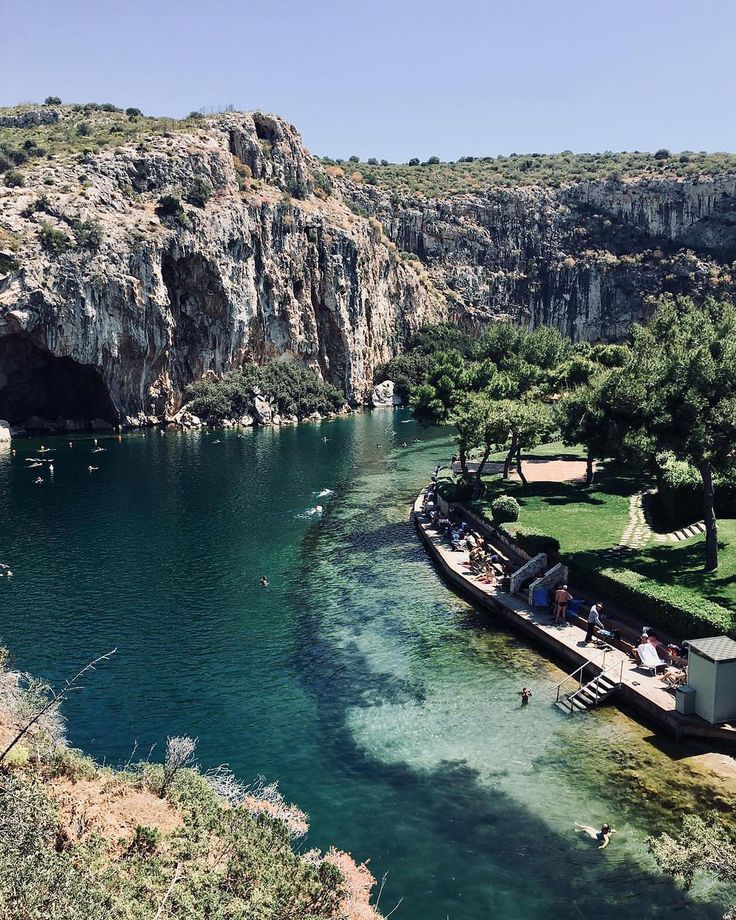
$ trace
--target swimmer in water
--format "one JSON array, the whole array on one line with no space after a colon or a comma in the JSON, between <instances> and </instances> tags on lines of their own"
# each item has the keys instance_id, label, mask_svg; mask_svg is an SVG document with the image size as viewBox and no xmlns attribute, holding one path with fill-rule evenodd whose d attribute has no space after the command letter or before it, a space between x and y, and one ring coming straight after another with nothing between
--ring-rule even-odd
<instances>
[{"instance_id":1,"label":"swimmer in water","mask_svg":"<svg viewBox=\"0 0 736 920\"><path fill-rule=\"evenodd\" d=\"M603 849L607 847L610 841L610 836L617 831L605 822L602 826L599 832L593 827L588 825L578 824L576 821L575 827L589 836L594 840L598 841L599 845L598 849Z\"/></svg>"},{"instance_id":2,"label":"swimmer in water","mask_svg":"<svg viewBox=\"0 0 736 920\"><path fill-rule=\"evenodd\" d=\"M521 702L522 706L527 706L532 696L532 691L524 686L519 693L521 697Z\"/></svg>"},{"instance_id":3,"label":"swimmer in water","mask_svg":"<svg viewBox=\"0 0 736 920\"><path fill-rule=\"evenodd\" d=\"M39 476L34 480L34 484L38 485L39 484L43 484L44 481L42 477L40 476Z\"/></svg>"},{"instance_id":4,"label":"swimmer in water","mask_svg":"<svg viewBox=\"0 0 736 920\"><path fill-rule=\"evenodd\" d=\"M269 582L267 577L265 576L266 575L262 576L260 580L260 584L265 587L269 587Z\"/></svg>"},{"instance_id":5,"label":"swimmer in water","mask_svg":"<svg viewBox=\"0 0 736 920\"><path fill-rule=\"evenodd\" d=\"M98 470L98 467L96 466L89 465L88 468L88 472L90 472Z\"/></svg>"},{"instance_id":6,"label":"swimmer in water","mask_svg":"<svg viewBox=\"0 0 736 920\"><path fill-rule=\"evenodd\" d=\"M8 565L0 562L0 577L12 577L12 571Z\"/></svg>"},{"instance_id":7,"label":"swimmer in water","mask_svg":"<svg viewBox=\"0 0 736 920\"><path fill-rule=\"evenodd\" d=\"M68 445L71 449L73 446L73 442L69 441L71 442L68 442Z\"/></svg>"}]
</instances>

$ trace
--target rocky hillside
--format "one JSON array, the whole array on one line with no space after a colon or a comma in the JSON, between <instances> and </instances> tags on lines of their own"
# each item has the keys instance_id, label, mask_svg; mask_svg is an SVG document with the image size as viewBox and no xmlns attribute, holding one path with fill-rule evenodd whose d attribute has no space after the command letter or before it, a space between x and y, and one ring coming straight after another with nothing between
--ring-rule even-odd
<instances>
[{"instance_id":1,"label":"rocky hillside","mask_svg":"<svg viewBox=\"0 0 736 920\"><path fill-rule=\"evenodd\" d=\"M0 416L18 424L33 415L56 419L101 418L134 426L174 415L190 382L252 362L284 359L314 370L356 403L365 401L377 367L395 354L418 327L447 318L473 329L498 316L533 325L549 323L577 339L617 339L648 312L647 297L666 291L733 296L736 252L736 161L730 155L612 155L470 162L397 167L319 160L306 151L295 128L276 117L259 113L232 113L180 120L152 119L108 106L51 105L0 109Z\"/></svg>"},{"instance_id":2,"label":"rocky hillside","mask_svg":"<svg viewBox=\"0 0 736 920\"><path fill-rule=\"evenodd\" d=\"M378 223L355 215L331 186L291 125L264 114L233 114L170 123L98 109L46 106L0 113L0 166L6 166L0 185L0 417L19 423L31 415L53 418L100 418L134 425L172 415L181 404L184 387L207 372L218 373L246 362L285 359L312 368L358 403L366 397L376 366L390 358L416 328L446 316L446 304L421 279L416 266L405 263Z\"/></svg>"},{"instance_id":3,"label":"rocky hillside","mask_svg":"<svg viewBox=\"0 0 736 920\"><path fill-rule=\"evenodd\" d=\"M736 281L736 162L724 157L726 172L707 175L622 177L615 172L604 178L559 181L555 184L514 187L492 183L483 190L428 198L421 179L443 166L415 166L416 181L399 195L375 168L326 166L333 174L349 172L351 178L340 179L344 194L365 212L376 216L405 259L418 258L460 322L470 327L504 316L529 325L550 324L574 339L615 340L624 336L632 322L645 319L651 311L646 299L665 292L734 297ZM461 184L463 175L453 171L453 186ZM443 192L441 177L437 191Z\"/></svg>"}]
</instances>

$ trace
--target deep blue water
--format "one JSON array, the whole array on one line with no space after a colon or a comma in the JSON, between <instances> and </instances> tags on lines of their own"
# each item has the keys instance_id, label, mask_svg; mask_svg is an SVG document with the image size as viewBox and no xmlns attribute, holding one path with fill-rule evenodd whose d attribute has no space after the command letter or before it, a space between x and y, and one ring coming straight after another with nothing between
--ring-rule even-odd
<instances>
[{"instance_id":1,"label":"deep blue water","mask_svg":"<svg viewBox=\"0 0 736 920\"><path fill-rule=\"evenodd\" d=\"M87 660L116 646L117 653L66 706L71 741L106 762L125 763L137 743L136 758L160 756L168 734L196 735L201 765L229 764L240 777L278 779L284 794L309 812L312 827L305 845L346 849L386 880L380 906L399 920L526 920L533 917L666 917L717 917L719 911L703 901L695 905L654 870L644 839L662 826L621 769L621 753L644 758L650 775L677 768L665 753L647 743L648 732L611 709L571 721L550 705L559 670L449 592L429 564L408 521L409 506L433 466L452 451L446 432L422 430L402 412L381 411L323 423L279 430L145 433L98 438L105 451L92 455L93 438L53 439L54 476L35 486L24 457L36 455L41 441L16 441L17 455L0 455L0 559L13 565L14 578L0 580L0 635L18 666L56 682ZM573 823L605 820L620 828L605 854L574 833ZM532 705L522 710L517 692L524 683L535 691ZM306 514L319 503L323 514Z\"/></svg>"}]
</instances>

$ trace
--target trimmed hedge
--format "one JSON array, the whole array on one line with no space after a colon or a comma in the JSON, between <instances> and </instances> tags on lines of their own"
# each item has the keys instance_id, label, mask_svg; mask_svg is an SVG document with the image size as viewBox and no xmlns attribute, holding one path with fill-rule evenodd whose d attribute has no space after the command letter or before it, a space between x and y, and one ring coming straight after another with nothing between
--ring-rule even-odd
<instances>
[{"instance_id":1,"label":"trimmed hedge","mask_svg":"<svg viewBox=\"0 0 736 920\"><path fill-rule=\"evenodd\" d=\"M466 503L471 507L469 501L472 491L472 486L470 483L460 480L455 481L447 479L438 481L438 492L441 497L449 503L462 502Z\"/></svg>"},{"instance_id":2,"label":"trimmed hedge","mask_svg":"<svg viewBox=\"0 0 736 920\"><path fill-rule=\"evenodd\" d=\"M543 552L547 556L550 567L559 561L560 545L559 541L555 538L548 535L531 532L516 532L514 535L507 534L511 540L515 542L527 553L532 557Z\"/></svg>"},{"instance_id":3,"label":"trimmed hedge","mask_svg":"<svg viewBox=\"0 0 736 920\"><path fill-rule=\"evenodd\" d=\"M594 569L569 562L570 581L581 586L642 620L644 625L658 626L681 640L723 633L736 636L736 616L733 611L703 597L696 598L697 609L690 609L682 606L682 594L676 587L655 581L630 569L612 568Z\"/></svg>"}]
</instances>

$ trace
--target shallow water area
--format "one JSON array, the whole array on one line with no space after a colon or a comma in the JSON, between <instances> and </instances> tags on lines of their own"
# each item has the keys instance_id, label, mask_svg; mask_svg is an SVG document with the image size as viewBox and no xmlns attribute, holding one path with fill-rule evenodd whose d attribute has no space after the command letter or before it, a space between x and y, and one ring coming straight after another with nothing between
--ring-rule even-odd
<instances>
[{"instance_id":1,"label":"shallow water area","mask_svg":"<svg viewBox=\"0 0 736 920\"><path fill-rule=\"evenodd\" d=\"M408 521L409 506L433 467L453 450L447 432L421 429L403 412L382 410L328 422L275 430L139 433L97 438L104 451L93 455L94 437L45 439L54 456L54 474L26 466L42 442L15 441L16 455L0 454L1 561L11 564L14 577L0 580L0 635L20 667L56 682L95 655L117 646L117 653L67 705L70 740L101 759L123 764L137 743L137 756L158 756L169 734L198 736L200 761L205 768L226 762L244 779L264 774L310 814L312 829L305 846L337 846L367 860L378 879L388 872L379 906L402 920L526 920L533 917L665 917L719 917L718 890L701 885L692 900L658 874L645 848L646 835L676 825L681 810L734 800L733 782L703 787L703 774L670 757L668 742L652 744L650 731L610 708L571 720L553 707L553 687L562 675L556 666L451 593L432 569ZM575 821L597 825L607 819L619 830L603 853L573 829ZM518 692L524 684L534 691L530 706L521 707Z\"/></svg>"}]
</instances>

